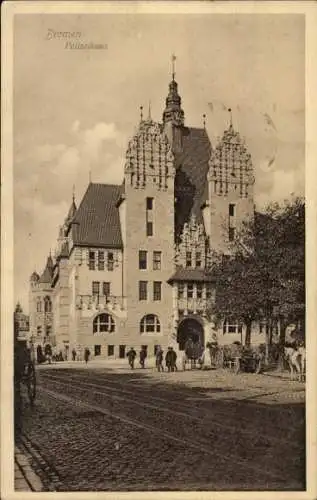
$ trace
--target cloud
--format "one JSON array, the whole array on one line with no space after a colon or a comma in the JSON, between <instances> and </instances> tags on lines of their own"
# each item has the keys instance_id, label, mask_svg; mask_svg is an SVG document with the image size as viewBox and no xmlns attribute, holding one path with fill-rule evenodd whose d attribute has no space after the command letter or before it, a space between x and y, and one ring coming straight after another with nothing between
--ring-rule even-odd
<instances>
[{"instance_id":1,"label":"cloud","mask_svg":"<svg viewBox=\"0 0 317 500\"><path fill-rule=\"evenodd\" d=\"M255 200L257 209L262 210L271 202L277 202L282 203L285 199L290 199L293 195L298 196L304 195L305 189L304 184L305 184L303 172L303 168L297 168L299 169L289 171L279 170L273 171L270 177L268 189L263 189L263 184L258 184L258 188L255 193Z\"/></svg>"}]
</instances>

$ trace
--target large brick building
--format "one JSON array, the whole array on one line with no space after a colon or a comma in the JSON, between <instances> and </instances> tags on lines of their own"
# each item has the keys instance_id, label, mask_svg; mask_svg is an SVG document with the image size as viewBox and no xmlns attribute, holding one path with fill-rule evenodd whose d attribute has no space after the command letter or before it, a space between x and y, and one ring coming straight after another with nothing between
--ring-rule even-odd
<instances>
[{"instance_id":1,"label":"large brick building","mask_svg":"<svg viewBox=\"0 0 317 500\"><path fill-rule=\"evenodd\" d=\"M90 184L77 208L74 199L60 232L55 262L49 257L43 275L33 273L30 280L30 330L39 343L49 341L60 349L81 349L87 346L94 356L124 357L127 348L146 346L150 355L154 353L156 345L173 346L181 350L188 335L205 343L217 335L219 343L230 343L235 340L242 340L246 329L232 318L224 318L223 324L216 328L207 313L207 305L214 297L213 279L206 271L211 262L213 251L227 254L243 220L254 217L253 189L254 181L252 162L243 140L230 123L219 143L212 147L205 128L187 127L174 75L169 87L162 123L154 122L150 114L146 120L142 117L137 131L128 144L124 168L124 179L122 185ZM253 335L253 341L264 341L264 332L259 324Z\"/></svg>"}]
</instances>

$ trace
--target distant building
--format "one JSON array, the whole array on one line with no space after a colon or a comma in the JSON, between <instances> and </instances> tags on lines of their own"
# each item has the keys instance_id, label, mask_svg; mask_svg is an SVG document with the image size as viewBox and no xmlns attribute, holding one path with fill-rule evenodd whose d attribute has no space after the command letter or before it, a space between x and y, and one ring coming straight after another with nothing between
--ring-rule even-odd
<instances>
[{"instance_id":1,"label":"distant building","mask_svg":"<svg viewBox=\"0 0 317 500\"><path fill-rule=\"evenodd\" d=\"M28 339L29 335L29 316L23 313L22 307L21 306L19 302L18 302L15 309L14 314L14 330L15 338L20 339Z\"/></svg>"},{"instance_id":2,"label":"distant building","mask_svg":"<svg viewBox=\"0 0 317 500\"><path fill-rule=\"evenodd\" d=\"M54 263L50 255L41 277L35 271L30 278L30 329L38 343L50 342L61 350L82 350L88 345L93 356L112 357L125 357L126 349L147 347L149 355L153 355L158 344L166 349L169 344L180 350L189 336L204 343L216 337L221 344L244 339L245 327L232 317L224 318L223 324L216 330L212 320L207 317L207 305L214 297L214 280L207 271L211 263L213 251L229 254L231 246L243 221L254 218L253 186L254 182L252 161L244 142L231 123L216 146L212 147L205 128L186 127L177 84L173 76L166 101L162 123L154 122L150 114L145 120L142 115L137 131L130 141L126 153L123 185L89 184L78 208L74 200L59 232L58 245ZM265 341L264 325L256 325L252 338L255 342Z\"/></svg>"}]
</instances>

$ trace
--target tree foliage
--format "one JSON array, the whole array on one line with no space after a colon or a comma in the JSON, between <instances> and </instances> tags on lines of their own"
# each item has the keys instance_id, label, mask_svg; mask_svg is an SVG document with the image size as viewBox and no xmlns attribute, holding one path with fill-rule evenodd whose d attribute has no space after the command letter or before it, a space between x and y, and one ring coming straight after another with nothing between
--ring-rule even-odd
<instances>
[{"instance_id":1,"label":"tree foliage","mask_svg":"<svg viewBox=\"0 0 317 500\"><path fill-rule=\"evenodd\" d=\"M280 205L276 203L268 207L265 213L255 213L254 220L244 225L233 244L231 257L227 258L220 256L215 260L211 271L214 275L216 280L216 295L215 302L211 307L211 311L219 318L231 316L244 322L247 328L246 343L250 343L251 325L253 321L263 319L269 324L274 318L283 323L284 327L291 322L304 319L305 303L305 203L300 197Z\"/></svg>"}]
</instances>

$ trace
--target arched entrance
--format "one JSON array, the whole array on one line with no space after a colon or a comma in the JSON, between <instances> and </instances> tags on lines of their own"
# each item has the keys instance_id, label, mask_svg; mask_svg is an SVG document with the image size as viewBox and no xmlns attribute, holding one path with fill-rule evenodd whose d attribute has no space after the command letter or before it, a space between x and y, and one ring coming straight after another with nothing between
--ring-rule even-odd
<instances>
[{"instance_id":1,"label":"arched entrance","mask_svg":"<svg viewBox=\"0 0 317 500\"><path fill-rule=\"evenodd\" d=\"M204 330L203 326L200 321L194 318L187 318L182 320L178 327L177 334L177 341L179 345L179 350L184 350L184 347L187 340L190 339L196 344L197 342L204 346Z\"/></svg>"}]
</instances>

